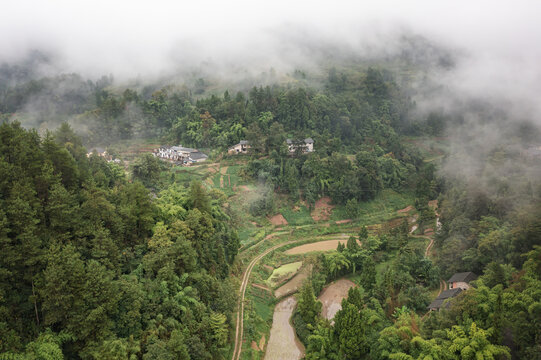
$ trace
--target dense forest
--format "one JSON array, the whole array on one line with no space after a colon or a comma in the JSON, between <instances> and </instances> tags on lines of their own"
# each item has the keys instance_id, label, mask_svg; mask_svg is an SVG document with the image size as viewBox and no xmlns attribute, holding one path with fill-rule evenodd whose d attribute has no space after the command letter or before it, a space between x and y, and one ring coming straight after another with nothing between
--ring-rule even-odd
<instances>
[{"instance_id":1,"label":"dense forest","mask_svg":"<svg viewBox=\"0 0 541 360\"><path fill-rule=\"evenodd\" d=\"M87 157L87 149L95 145L111 146L128 139L157 139L164 144L180 144L208 150L213 161L232 160L226 149L246 138L251 146L238 176L256 185L260 195L249 204L249 216L263 219L275 213L278 196L292 203L304 202L310 211L323 196L344 209L349 220L358 221L361 207L387 190L412 196L420 227L430 227L436 216L427 201L437 199L441 227L435 232L434 255L430 258L415 242L407 222L372 233L364 226L337 250L312 257L313 272L300 291L293 322L297 335L306 348L305 359L541 359L541 182L539 160L522 156L523 149L536 139L537 130L524 121L513 123L511 115L474 99L460 109L423 111L417 109L412 86L388 64L327 67L317 82L300 70L290 75L290 82L216 94L203 78L193 86L119 86L108 76L92 82L75 73L41 78L30 72L33 64L0 66L0 231L0 359L220 359L229 357L237 307L239 232L245 214L234 213L225 192L195 179L178 183L171 166L146 153L126 167L94 154ZM438 162L429 161L410 138L423 137L452 139L451 129L464 128L471 113L502 129L508 141L495 143L474 155L464 147L449 150ZM432 289L456 272L471 271L479 275L472 288L453 299L450 308L427 313ZM358 286L350 290L333 322L321 318L317 295L327 283L352 274L358 274ZM313 137L316 152L289 154L285 139L299 140ZM454 165L471 161L475 156L475 172L463 174Z\"/></svg>"},{"instance_id":2,"label":"dense forest","mask_svg":"<svg viewBox=\"0 0 541 360\"><path fill-rule=\"evenodd\" d=\"M238 238L222 205L224 197L207 191L196 181L188 188L171 187L153 197L140 182L128 182L123 169L95 155L88 158L79 138L66 125L41 139L34 130L26 130L15 123L2 125L0 131L2 162L1 206L2 230L0 347L4 358L19 358L14 354L26 349L21 358L83 358L135 358L142 353L146 359L215 358L227 341L235 300L228 274L238 248Z\"/></svg>"}]
</instances>

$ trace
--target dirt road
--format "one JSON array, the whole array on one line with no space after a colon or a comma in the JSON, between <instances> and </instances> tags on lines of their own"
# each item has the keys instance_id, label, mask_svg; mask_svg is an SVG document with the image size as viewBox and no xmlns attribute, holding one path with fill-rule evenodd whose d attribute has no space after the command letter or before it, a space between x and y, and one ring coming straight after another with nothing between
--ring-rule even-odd
<instances>
[{"instance_id":1,"label":"dirt road","mask_svg":"<svg viewBox=\"0 0 541 360\"><path fill-rule=\"evenodd\" d=\"M431 248L432 248L434 241L434 239L432 238L430 238L430 241L425 251L425 257L429 257L429 253Z\"/></svg>"},{"instance_id":2,"label":"dirt road","mask_svg":"<svg viewBox=\"0 0 541 360\"><path fill-rule=\"evenodd\" d=\"M239 295L238 308L236 320L236 329L234 349L232 360L236 360L240 359L240 355L242 350L243 328L244 310L244 301L246 289L253 267L265 256L271 252L281 247L294 243L299 241L291 241L279 244L278 244L266 250L262 253L253 259L249 264L244 273L239 291Z\"/></svg>"}]
</instances>

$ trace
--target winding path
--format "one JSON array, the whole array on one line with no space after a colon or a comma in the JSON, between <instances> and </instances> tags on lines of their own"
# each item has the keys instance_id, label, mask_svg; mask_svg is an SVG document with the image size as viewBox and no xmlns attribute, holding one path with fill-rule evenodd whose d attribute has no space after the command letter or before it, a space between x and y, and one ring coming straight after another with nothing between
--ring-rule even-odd
<instances>
[{"instance_id":1,"label":"winding path","mask_svg":"<svg viewBox=\"0 0 541 360\"><path fill-rule=\"evenodd\" d=\"M434 241L434 239L432 238L430 238L430 241L425 251L425 257L429 257L429 253L433 245Z\"/></svg>"},{"instance_id":2,"label":"winding path","mask_svg":"<svg viewBox=\"0 0 541 360\"><path fill-rule=\"evenodd\" d=\"M279 248L293 243L299 242L301 241L289 241L287 242L278 244L266 250L262 253L256 257L250 262L243 275L242 282L239 291L239 295L238 308L236 320L236 327L235 342L232 360L239 360L242 349L244 309L244 300L245 296L246 288L248 284L252 269L262 258L271 252Z\"/></svg>"}]
</instances>

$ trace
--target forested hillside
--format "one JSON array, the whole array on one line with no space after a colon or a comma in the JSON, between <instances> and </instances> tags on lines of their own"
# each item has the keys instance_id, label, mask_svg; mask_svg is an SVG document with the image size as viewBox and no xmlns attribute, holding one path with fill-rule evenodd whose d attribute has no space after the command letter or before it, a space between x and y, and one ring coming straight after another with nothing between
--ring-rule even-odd
<instances>
[{"instance_id":1,"label":"forested hillside","mask_svg":"<svg viewBox=\"0 0 541 360\"><path fill-rule=\"evenodd\" d=\"M123 169L96 156L88 158L79 138L66 125L42 138L33 130L25 130L15 123L0 126L1 182L0 216L1 220L0 301L0 348L4 358L20 358L9 354L24 353L23 358L89 358L136 358L144 353L144 359L216 358L227 341L235 300L227 274L238 248L238 239L222 206L223 197L216 193L209 193L196 181L189 189L172 187L153 197L140 182L128 182Z\"/></svg>"},{"instance_id":2,"label":"forested hillside","mask_svg":"<svg viewBox=\"0 0 541 360\"><path fill-rule=\"evenodd\" d=\"M280 297L272 295L276 288L261 284L283 265L301 262L299 273L306 274L291 321L309 359L541 359L541 179L539 158L526 156L524 151L538 140L539 131L526 119L517 120L511 112L474 98L453 108L417 106L429 68L451 69L452 59L432 48L437 64L409 51L382 61L343 61L311 73L298 70L269 85L230 90L201 78L190 84L118 84L112 76L90 81L77 74L41 76L33 72L34 62L0 67L0 192L0 359L234 359L239 344L237 314L246 303L246 314L238 317L246 329L240 340L242 358L261 359L272 320L271 313ZM208 162L184 168L152 157L147 144L192 146L210 153ZM316 298L324 287L343 277L355 283L332 322L321 315L321 304ZM474 272L480 278L441 310L428 312L427 306L445 287L445 280L459 272ZM284 250L321 241L338 241L337 251L287 255ZM285 139L298 143L306 138L314 139L314 152L289 151ZM96 145L105 146L120 160L116 163L86 151ZM230 155L226 149L244 139L250 144L248 154ZM254 267L254 287L238 291L248 284ZM471 127L472 117L484 125L481 129ZM128 159L126 147L140 147ZM326 203L328 213L313 215ZM255 267L254 260L262 260L264 266ZM488 128L498 134L485 137Z\"/></svg>"}]
</instances>

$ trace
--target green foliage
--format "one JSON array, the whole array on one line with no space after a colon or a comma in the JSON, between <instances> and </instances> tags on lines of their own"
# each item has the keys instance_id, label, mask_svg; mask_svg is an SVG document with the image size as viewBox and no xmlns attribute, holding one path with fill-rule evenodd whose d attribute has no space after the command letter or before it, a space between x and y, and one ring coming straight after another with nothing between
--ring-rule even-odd
<instances>
[{"instance_id":1,"label":"green foliage","mask_svg":"<svg viewBox=\"0 0 541 360\"><path fill-rule=\"evenodd\" d=\"M322 304L316 298L313 291L312 285L310 281L306 281L303 285L298 296L298 303L293 317L293 321L297 334L303 342L306 342L316 325Z\"/></svg>"},{"instance_id":2,"label":"green foliage","mask_svg":"<svg viewBox=\"0 0 541 360\"><path fill-rule=\"evenodd\" d=\"M509 350L507 347L491 344L488 339L490 333L476 326L474 321L467 330L455 325L452 329L447 331L447 335L451 343L449 346L449 351L453 354L459 355L460 359L470 360L482 358L493 359L503 356L508 359L511 358Z\"/></svg>"},{"instance_id":3,"label":"green foliage","mask_svg":"<svg viewBox=\"0 0 541 360\"><path fill-rule=\"evenodd\" d=\"M87 157L81 142L67 126L62 126L57 134L49 134L42 140L35 132L22 129L18 123L0 125L0 245L4 254L0 259L0 357L28 359L98 358L103 359L208 359L220 357L229 336L231 321L236 302L231 282L225 279L239 247L238 237L223 206L224 198L195 182L189 189L174 185L162 192L154 199L140 182L130 183L116 173L115 166L96 156Z\"/></svg>"},{"instance_id":4,"label":"green foliage","mask_svg":"<svg viewBox=\"0 0 541 360\"><path fill-rule=\"evenodd\" d=\"M360 309L353 304L344 301L342 309L335 317L335 326L334 326L340 354L347 359L354 359L359 358L368 352L369 348L365 334L366 329Z\"/></svg>"},{"instance_id":5,"label":"green foliage","mask_svg":"<svg viewBox=\"0 0 541 360\"><path fill-rule=\"evenodd\" d=\"M260 192L255 199L252 200L249 206L250 213L254 216L263 216L271 214L274 210L275 206L274 199L274 194L271 188L267 186L263 186Z\"/></svg>"},{"instance_id":6,"label":"green foliage","mask_svg":"<svg viewBox=\"0 0 541 360\"><path fill-rule=\"evenodd\" d=\"M159 178L160 173L164 168L164 163L160 159L153 155L149 153L145 153L142 157L138 158L132 165L132 170L133 178L139 180L146 185L149 186L155 185Z\"/></svg>"}]
</instances>

